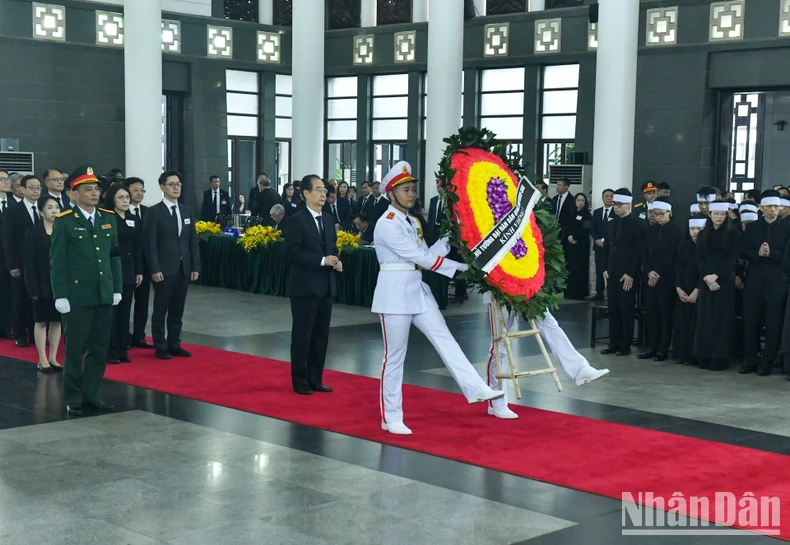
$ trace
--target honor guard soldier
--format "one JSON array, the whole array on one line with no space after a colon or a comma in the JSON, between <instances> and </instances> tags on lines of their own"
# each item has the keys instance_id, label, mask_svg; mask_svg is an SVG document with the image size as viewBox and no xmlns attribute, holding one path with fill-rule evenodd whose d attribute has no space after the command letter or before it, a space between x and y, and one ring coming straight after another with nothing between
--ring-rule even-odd
<instances>
[{"instance_id":1,"label":"honor guard soldier","mask_svg":"<svg viewBox=\"0 0 790 545\"><path fill-rule=\"evenodd\" d=\"M770 375L779 352L788 286L787 275L782 266L785 246L790 236L790 223L779 219L780 196L776 190L766 190L762 195L760 206L763 213L762 218L752 221L745 229L743 241L743 256L748 262L743 301L744 352L745 358L739 372L745 374L756 370L761 376ZM763 323L765 327L765 347L760 358L760 335ZM742 217L749 213L744 211Z\"/></svg>"},{"instance_id":2,"label":"honor guard soldier","mask_svg":"<svg viewBox=\"0 0 790 545\"><path fill-rule=\"evenodd\" d=\"M50 255L52 284L56 308L61 314L67 340L64 367L64 397L67 413L74 415L82 414L83 405L98 410L112 410L112 406L103 403L99 398L99 390L103 378L109 347L113 311L112 307L120 302L122 290L122 274L116 222L114 212L96 207L100 196L98 180L92 167L85 165L75 170L65 184L71 189L76 200L76 206L58 215L53 226Z\"/></svg>"},{"instance_id":3,"label":"honor guard soldier","mask_svg":"<svg viewBox=\"0 0 790 545\"><path fill-rule=\"evenodd\" d=\"M424 226L408 213L416 201L416 181L407 162L403 161L395 165L382 182L391 204L376 224L374 232L375 249L380 268L371 311L380 314L385 351L382 367L380 397L382 429L398 435L409 435L413 432L403 423L402 394L403 368L411 325L415 325L429 340L458 384L469 403L488 401L503 397L505 392L492 390L477 373L450 332L429 287L422 281L422 269L430 270L451 278L459 271L467 270L467 265L445 258L450 248L444 240L439 240L429 248L424 239Z\"/></svg>"},{"instance_id":4,"label":"honor guard soldier","mask_svg":"<svg viewBox=\"0 0 790 545\"><path fill-rule=\"evenodd\" d=\"M630 355L634 329L636 289L640 271L640 257L643 235L646 227L645 223L636 218L631 212L632 194L626 189L617 189L614 194L613 205L617 220L609 222L607 235L604 241L603 258L604 277L608 296L610 342L601 354Z\"/></svg>"},{"instance_id":5,"label":"honor guard soldier","mask_svg":"<svg viewBox=\"0 0 790 545\"><path fill-rule=\"evenodd\" d=\"M647 223L654 223L650 221L649 210L649 205L654 202L658 195L658 187L654 182L649 181L642 184L641 188L645 201L634 205L632 212L635 217Z\"/></svg>"}]
</instances>

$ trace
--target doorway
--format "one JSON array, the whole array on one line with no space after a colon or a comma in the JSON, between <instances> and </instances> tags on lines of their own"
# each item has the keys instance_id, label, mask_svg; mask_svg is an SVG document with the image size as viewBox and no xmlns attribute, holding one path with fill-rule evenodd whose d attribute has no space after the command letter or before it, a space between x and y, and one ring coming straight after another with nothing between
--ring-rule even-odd
<instances>
[{"instance_id":1,"label":"doorway","mask_svg":"<svg viewBox=\"0 0 790 545\"><path fill-rule=\"evenodd\" d=\"M258 143L257 139L230 137L228 141L228 191L235 205L239 202L237 195L243 195L247 198L250 190L256 182L259 161L257 154ZM252 203L247 203L248 210Z\"/></svg>"}]
</instances>

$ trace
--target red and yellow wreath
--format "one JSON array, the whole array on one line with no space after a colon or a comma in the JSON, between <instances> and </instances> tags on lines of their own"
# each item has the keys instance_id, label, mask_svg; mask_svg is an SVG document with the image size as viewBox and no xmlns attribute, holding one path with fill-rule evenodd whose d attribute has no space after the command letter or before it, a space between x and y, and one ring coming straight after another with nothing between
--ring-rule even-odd
<instances>
[{"instance_id":1,"label":"red and yellow wreath","mask_svg":"<svg viewBox=\"0 0 790 545\"><path fill-rule=\"evenodd\" d=\"M555 308L564 284L565 273L564 260L554 217L540 206L533 210L521 237L494 269L489 273L477 268L471 251L515 205L519 178L513 171L523 173L525 169L520 155L507 155L505 142L496 141L492 132L464 127L457 135L445 140L448 144L438 175L444 181L447 221L443 223L443 229L450 232L450 241L470 268L466 276L480 285L481 291L491 291L498 301L530 318L544 315L546 309Z\"/></svg>"}]
</instances>

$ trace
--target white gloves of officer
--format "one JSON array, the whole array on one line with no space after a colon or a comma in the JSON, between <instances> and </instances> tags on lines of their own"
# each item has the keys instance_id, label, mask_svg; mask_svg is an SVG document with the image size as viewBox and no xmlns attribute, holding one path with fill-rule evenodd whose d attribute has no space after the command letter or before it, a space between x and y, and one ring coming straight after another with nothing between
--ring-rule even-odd
<instances>
[{"instance_id":1,"label":"white gloves of officer","mask_svg":"<svg viewBox=\"0 0 790 545\"><path fill-rule=\"evenodd\" d=\"M122 294L118 293L114 293L113 296L113 306L116 306L121 302L122 298Z\"/></svg>"},{"instance_id":2,"label":"white gloves of officer","mask_svg":"<svg viewBox=\"0 0 790 545\"><path fill-rule=\"evenodd\" d=\"M55 307L58 312L62 314L66 314L70 312L70 306L69 302L67 298L61 298L55 300Z\"/></svg>"},{"instance_id":3,"label":"white gloves of officer","mask_svg":"<svg viewBox=\"0 0 790 545\"><path fill-rule=\"evenodd\" d=\"M469 268L469 266L467 264L463 263L459 263L457 266L457 271L460 272L464 272L468 270Z\"/></svg>"},{"instance_id":4,"label":"white gloves of officer","mask_svg":"<svg viewBox=\"0 0 790 545\"><path fill-rule=\"evenodd\" d=\"M436 241L431 247L431 251L435 254L442 257L446 256L450 252L451 248L449 244L449 237L445 237Z\"/></svg>"}]
</instances>

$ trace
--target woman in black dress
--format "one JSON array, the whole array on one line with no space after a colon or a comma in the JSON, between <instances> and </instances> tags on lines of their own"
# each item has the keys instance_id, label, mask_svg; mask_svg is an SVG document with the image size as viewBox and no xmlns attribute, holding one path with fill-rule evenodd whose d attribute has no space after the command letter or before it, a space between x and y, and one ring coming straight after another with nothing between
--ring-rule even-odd
<instances>
[{"instance_id":1,"label":"woman in black dress","mask_svg":"<svg viewBox=\"0 0 790 545\"><path fill-rule=\"evenodd\" d=\"M285 183L282 193L282 204L285 210L286 216L292 215L298 211L298 199L294 195L295 192L294 185L290 183Z\"/></svg>"},{"instance_id":2,"label":"woman in black dress","mask_svg":"<svg viewBox=\"0 0 790 545\"><path fill-rule=\"evenodd\" d=\"M675 285L679 301L676 310L676 324L673 350L677 363L689 365L696 365L697 363L694 357L694 341L696 325L697 302L700 291L699 286L700 278L696 256L696 247L698 236L708 220L702 215L694 215L689 221L688 236L683 239L680 245L676 262Z\"/></svg>"},{"instance_id":3,"label":"woman in black dress","mask_svg":"<svg viewBox=\"0 0 790 545\"><path fill-rule=\"evenodd\" d=\"M697 306L697 318L694 348L694 356L698 360L700 368L714 371L725 370L728 366L734 348L735 324L735 271L736 261L740 254L740 232L735 228L728 216L729 204L723 201L717 201L710 204L710 217L698 237L696 254L700 279Z\"/></svg>"},{"instance_id":4,"label":"woman in black dress","mask_svg":"<svg viewBox=\"0 0 790 545\"><path fill-rule=\"evenodd\" d=\"M141 229L137 222L136 217L128 212L130 203L130 195L128 191L123 185L115 183L110 186L105 195L105 208L115 212L118 232L118 244L122 267L123 289L121 302L114 307L110 346L107 362L112 364L127 363L132 362L127 353L131 304L135 288L141 284L143 279L143 269L141 235Z\"/></svg>"},{"instance_id":5,"label":"woman in black dress","mask_svg":"<svg viewBox=\"0 0 790 545\"><path fill-rule=\"evenodd\" d=\"M63 369L56 359L61 337L61 315L55 308L51 284L50 265L50 239L55 219L60 212L58 201L51 195L47 194L40 198L37 204L41 220L37 225L27 230L25 237L24 256L24 278L27 291L32 300L34 321L35 321L34 334L35 344L38 351L39 361L37 369L42 372L49 373ZM49 356L45 355L47 342L49 346Z\"/></svg>"},{"instance_id":6,"label":"woman in black dress","mask_svg":"<svg viewBox=\"0 0 790 545\"><path fill-rule=\"evenodd\" d=\"M568 272L567 285L565 297L571 299L583 299L589 295L590 228L591 218L587 197L582 193L578 193L575 197L576 210L563 231L563 243Z\"/></svg>"}]
</instances>

